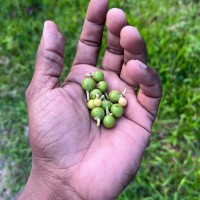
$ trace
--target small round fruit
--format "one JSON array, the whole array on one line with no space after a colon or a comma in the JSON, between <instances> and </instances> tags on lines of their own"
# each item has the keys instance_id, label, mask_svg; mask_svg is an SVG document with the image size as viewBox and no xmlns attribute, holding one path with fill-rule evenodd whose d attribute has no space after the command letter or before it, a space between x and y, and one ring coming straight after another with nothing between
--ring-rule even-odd
<instances>
[{"instance_id":1,"label":"small round fruit","mask_svg":"<svg viewBox=\"0 0 200 200\"><path fill-rule=\"evenodd\" d=\"M92 100L94 101L94 104L96 107L100 107L102 103L103 102L99 99L94 99L96 100Z\"/></svg>"},{"instance_id":2,"label":"small round fruit","mask_svg":"<svg viewBox=\"0 0 200 200\"><path fill-rule=\"evenodd\" d=\"M93 109L95 107L94 100L92 99L88 101L87 106L89 109Z\"/></svg>"},{"instance_id":3,"label":"small round fruit","mask_svg":"<svg viewBox=\"0 0 200 200\"><path fill-rule=\"evenodd\" d=\"M127 104L128 103L126 98L124 97L120 97L118 103L123 106L126 106Z\"/></svg>"},{"instance_id":4,"label":"small round fruit","mask_svg":"<svg viewBox=\"0 0 200 200\"><path fill-rule=\"evenodd\" d=\"M118 118L122 116L124 111L123 107L119 104L113 104L111 107L111 113L113 113L114 117Z\"/></svg>"},{"instance_id":5,"label":"small round fruit","mask_svg":"<svg viewBox=\"0 0 200 200\"><path fill-rule=\"evenodd\" d=\"M92 73L92 77L95 81L99 82L104 80L104 75L102 71L98 70Z\"/></svg>"},{"instance_id":6,"label":"small round fruit","mask_svg":"<svg viewBox=\"0 0 200 200\"><path fill-rule=\"evenodd\" d=\"M103 100L101 103L101 106L105 111L107 106L109 111L111 107L111 102L107 100Z\"/></svg>"},{"instance_id":7,"label":"small round fruit","mask_svg":"<svg viewBox=\"0 0 200 200\"><path fill-rule=\"evenodd\" d=\"M106 115L103 120L103 125L107 128L113 128L115 126L116 122L115 118L111 115L113 114L109 115L111 114L107 115Z\"/></svg>"},{"instance_id":8,"label":"small round fruit","mask_svg":"<svg viewBox=\"0 0 200 200\"><path fill-rule=\"evenodd\" d=\"M92 118L96 120L98 119L102 120L103 119L105 115L105 110L104 112L103 108L99 107L96 107L92 109L91 114Z\"/></svg>"},{"instance_id":9,"label":"small round fruit","mask_svg":"<svg viewBox=\"0 0 200 200\"><path fill-rule=\"evenodd\" d=\"M92 99L96 99L97 94L98 94L100 98L102 96L102 92L98 89L93 89L90 93L90 98Z\"/></svg>"},{"instance_id":10,"label":"small round fruit","mask_svg":"<svg viewBox=\"0 0 200 200\"><path fill-rule=\"evenodd\" d=\"M109 100L114 103L117 103L121 95L119 91L115 90L112 90L109 94Z\"/></svg>"},{"instance_id":11,"label":"small round fruit","mask_svg":"<svg viewBox=\"0 0 200 200\"><path fill-rule=\"evenodd\" d=\"M108 86L107 82L103 81L101 81L97 84L97 88L101 90L102 92L106 92L108 90Z\"/></svg>"},{"instance_id":12,"label":"small round fruit","mask_svg":"<svg viewBox=\"0 0 200 200\"><path fill-rule=\"evenodd\" d=\"M91 78L85 78L82 82L82 88L87 91L90 91L94 89L95 87L95 81Z\"/></svg>"}]
</instances>

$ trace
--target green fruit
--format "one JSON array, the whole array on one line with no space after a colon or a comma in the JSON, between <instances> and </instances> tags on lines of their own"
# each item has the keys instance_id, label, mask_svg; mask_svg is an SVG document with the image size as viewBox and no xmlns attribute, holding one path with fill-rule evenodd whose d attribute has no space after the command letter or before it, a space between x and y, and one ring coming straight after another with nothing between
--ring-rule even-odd
<instances>
[{"instance_id":1,"label":"green fruit","mask_svg":"<svg viewBox=\"0 0 200 200\"><path fill-rule=\"evenodd\" d=\"M94 100L92 99L88 101L87 106L89 109L93 109L95 107Z\"/></svg>"},{"instance_id":2,"label":"green fruit","mask_svg":"<svg viewBox=\"0 0 200 200\"><path fill-rule=\"evenodd\" d=\"M104 75L102 71L98 70L92 73L92 77L95 81L99 82L104 80Z\"/></svg>"},{"instance_id":3,"label":"green fruit","mask_svg":"<svg viewBox=\"0 0 200 200\"><path fill-rule=\"evenodd\" d=\"M106 92L108 90L108 86L107 82L103 81L101 81L97 84L97 88L101 90L102 92Z\"/></svg>"},{"instance_id":4,"label":"green fruit","mask_svg":"<svg viewBox=\"0 0 200 200\"><path fill-rule=\"evenodd\" d=\"M87 91L90 91L94 89L95 87L95 81L91 78L85 78L82 82L82 88Z\"/></svg>"},{"instance_id":5,"label":"green fruit","mask_svg":"<svg viewBox=\"0 0 200 200\"><path fill-rule=\"evenodd\" d=\"M122 116L124 111L123 107L119 104L113 104L111 107L111 112L113 113L114 117L118 118Z\"/></svg>"},{"instance_id":6,"label":"green fruit","mask_svg":"<svg viewBox=\"0 0 200 200\"><path fill-rule=\"evenodd\" d=\"M109 111L111 107L111 102L107 100L103 100L101 106L105 111L107 106Z\"/></svg>"},{"instance_id":7,"label":"green fruit","mask_svg":"<svg viewBox=\"0 0 200 200\"><path fill-rule=\"evenodd\" d=\"M103 108L99 107L96 107L92 109L91 114L92 118L96 120L98 119L102 120L103 119L105 115L105 110L104 112Z\"/></svg>"},{"instance_id":8,"label":"green fruit","mask_svg":"<svg viewBox=\"0 0 200 200\"><path fill-rule=\"evenodd\" d=\"M116 122L115 118L111 115L113 114L108 114L110 115L106 115L103 120L103 125L107 128L113 128L115 126Z\"/></svg>"},{"instance_id":9,"label":"green fruit","mask_svg":"<svg viewBox=\"0 0 200 200\"><path fill-rule=\"evenodd\" d=\"M104 110L100 107L96 107L92 109L91 114L92 117L95 121L96 119L97 125L98 126L100 126L100 123L103 118L104 118L105 114Z\"/></svg>"},{"instance_id":10,"label":"green fruit","mask_svg":"<svg viewBox=\"0 0 200 200\"><path fill-rule=\"evenodd\" d=\"M96 99L98 93L99 97L103 96L102 95L102 92L98 89L93 89L90 93L90 98L92 99Z\"/></svg>"},{"instance_id":11,"label":"green fruit","mask_svg":"<svg viewBox=\"0 0 200 200\"><path fill-rule=\"evenodd\" d=\"M120 97L121 97L121 93L120 92L116 90L112 90L109 94L109 100L114 103L117 103Z\"/></svg>"}]
</instances>

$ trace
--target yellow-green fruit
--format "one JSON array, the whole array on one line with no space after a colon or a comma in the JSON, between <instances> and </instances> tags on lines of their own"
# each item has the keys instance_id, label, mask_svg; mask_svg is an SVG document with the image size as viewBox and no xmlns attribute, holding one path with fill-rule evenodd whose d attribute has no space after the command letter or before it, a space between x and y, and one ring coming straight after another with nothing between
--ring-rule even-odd
<instances>
[{"instance_id":1,"label":"yellow-green fruit","mask_svg":"<svg viewBox=\"0 0 200 200\"><path fill-rule=\"evenodd\" d=\"M100 107L102 103L103 102L99 99L95 99L94 101L94 105L97 107Z\"/></svg>"},{"instance_id":2,"label":"yellow-green fruit","mask_svg":"<svg viewBox=\"0 0 200 200\"><path fill-rule=\"evenodd\" d=\"M87 102L87 106L89 109L93 109L95 107L94 100L92 99Z\"/></svg>"},{"instance_id":3,"label":"yellow-green fruit","mask_svg":"<svg viewBox=\"0 0 200 200\"><path fill-rule=\"evenodd\" d=\"M126 98L124 97L120 97L118 103L123 106L126 106L127 104L128 103Z\"/></svg>"}]
</instances>

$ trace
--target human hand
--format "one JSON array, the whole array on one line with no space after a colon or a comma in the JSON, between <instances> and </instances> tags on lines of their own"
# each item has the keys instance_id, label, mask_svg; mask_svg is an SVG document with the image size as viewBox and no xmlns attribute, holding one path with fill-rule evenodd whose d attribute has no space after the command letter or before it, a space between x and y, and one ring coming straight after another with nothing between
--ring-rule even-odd
<instances>
[{"instance_id":1,"label":"human hand","mask_svg":"<svg viewBox=\"0 0 200 200\"><path fill-rule=\"evenodd\" d=\"M161 87L159 78L155 71L146 65L146 45L136 28L127 25L125 14L119 9L111 9L107 14L108 0L91 0L89 6L74 61L71 70L64 83L60 85L59 79L64 63L64 39L55 23L49 21L45 22L42 38L38 50L34 75L26 94L28 107L30 135L30 142L32 149L32 167L31 174L24 191L19 199L100 199L104 200L116 198L133 178L137 172L145 149L150 137L152 124L155 118L161 97ZM128 101L124 114L113 129L107 129L102 126L98 128L91 118L87 106L85 93L81 87L81 83L84 78L84 74L95 71L100 47L105 20L108 27L107 46L101 67L111 90L115 89L122 91L127 88L126 97ZM140 89L137 95L135 94L140 85Z\"/></svg>"}]
</instances>

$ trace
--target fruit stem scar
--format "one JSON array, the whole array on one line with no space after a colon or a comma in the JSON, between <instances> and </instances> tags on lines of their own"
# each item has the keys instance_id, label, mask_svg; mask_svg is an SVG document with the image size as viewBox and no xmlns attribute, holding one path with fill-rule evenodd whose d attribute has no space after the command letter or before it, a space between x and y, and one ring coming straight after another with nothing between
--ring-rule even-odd
<instances>
[{"instance_id":1,"label":"fruit stem scar","mask_svg":"<svg viewBox=\"0 0 200 200\"><path fill-rule=\"evenodd\" d=\"M86 91L87 101L91 100L90 99L89 95L89 91Z\"/></svg>"}]
</instances>

